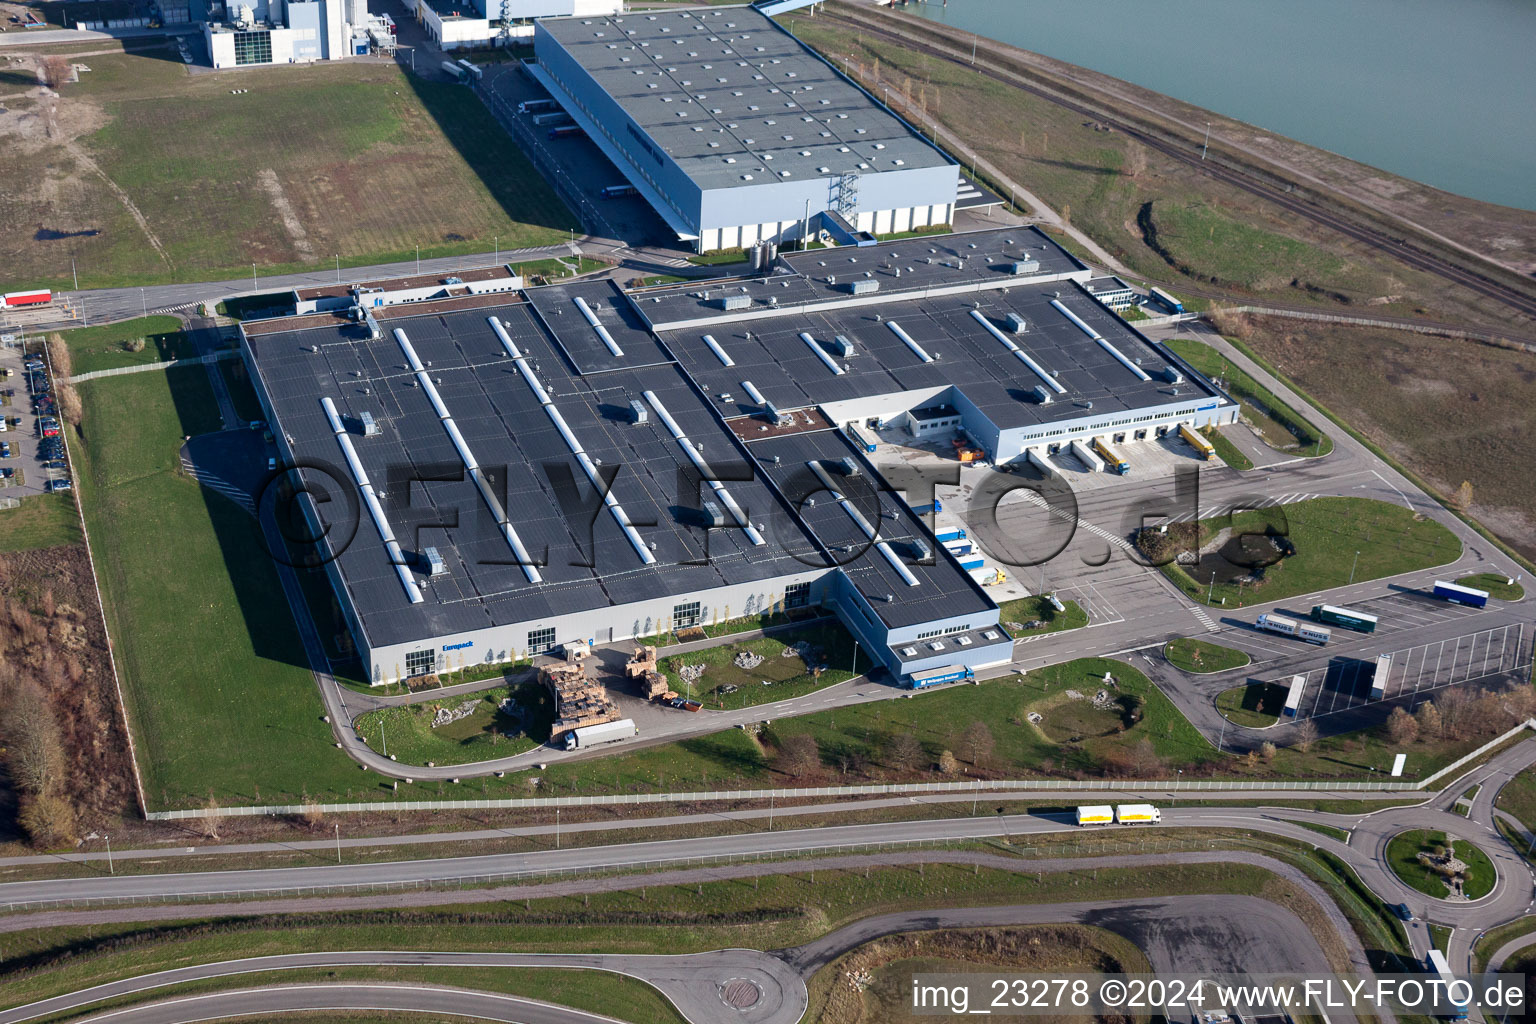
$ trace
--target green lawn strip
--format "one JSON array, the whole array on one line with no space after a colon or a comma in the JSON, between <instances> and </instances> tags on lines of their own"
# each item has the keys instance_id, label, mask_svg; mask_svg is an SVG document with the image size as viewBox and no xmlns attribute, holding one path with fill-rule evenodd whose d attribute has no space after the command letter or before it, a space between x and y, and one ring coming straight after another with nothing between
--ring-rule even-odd
<instances>
[{"instance_id":1,"label":"green lawn strip","mask_svg":"<svg viewBox=\"0 0 1536 1024\"><path fill-rule=\"evenodd\" d=\"M1449 506L1437 490L1423 478L1361 432L1355 429L1295 382L1282 374L1251 347L1239 339L1228 338L1229 343L1276 379L1282 381L1290 390L1376 456L1411 482L1423 492L1436 500L1451 513L1531 573L1536 571L1536 563L1523 555L1474 518Z\"/></svg>"},{"instance_id":2,"label":"green lawn strip","mask_svg":"<svg viewBox=\"0 0 1536 1024\"><path fill-rule=\"evenodd\" d=\"M534 748L548 740L554 715L553 701L547 687L535 681L526 681L509 688L499 687L481 693L447 697L443 699L373 711L361 716L355 723L356 730L373 749L387 753L406 765L453 765L510 756ZM435 728L431 725L439 708L452 712L467 703L476 705L471 715ZM510 696L521 712L513 715L501 709L501 703Z\"/></svg>"},{"instance_id":3,"label":"green lawn strip","mask_svg":"<svg viewBox=\"0 0 1536 1024\"><path fill-rule=\"evenodd\" d=\"M1226 690L1217 696L1216 707L1233 724L1250 728L1263 728L1273 725L1278 721L1288 693L1287 688L1275 683L1261 682L1237 686Z\"/></svg>"},{"instance_id":4,"label":"green lawn strip","mask_svg":"<svg viewBox=\"0 0 1536 1024\"><path fill-rule=\"evenodd\" d=\"M631 1024L685 1024L685 1020L660 991L641 980L613 972L589 969L429 967L391 966L386 967L340 966L335 968L257 972L158 988L143 994L106 1000L91 1005L91 1013L102 1013L151 1001L180 998L200 994L268 986L362 982L438 985L525 997L619 1019ZM34 1018L35 1024L54 1024L79 1017L79 1009L64 1013ZM353 1024L358 1020L349 1012L345 1019Z\"/></svg>"},{"instance_id":5,"label":"green lawn strip","mask_svg":"<svg viewBox=\"0 0 1536 1024\"><path fill-rule=\"evenodd\" d=\"M1443 952L1447 951L1454 928L1432 923L1427 925L1432 947Z\"/></svg>"},{"instance_id":6,"label":"green lawn strip","mask_svg":"<svg viewBox=\"0 0 1536 1024\"><path fill-rule=\"evenodd\" d=\"M508 261L515 272L528 280L530 284L535 283L533 279L538 278L548 281L582 275L607 268L609 264L583 256L574 260L553 258L519 262Z\"/></svg>"},{"instance_id":7,"label":"green lawn strip","mask_svg":"<svg viewBox=\"0 0 1536 1024\"><path fill-rule=\"evenodd\" d=\"M1387 848L1388 865L1400 880L1419 891L1436 898L1446 898L1451 891L1444 878L1417 860L1419 852L1429 853L1446 843L1445 833L1429 830L1411 830L1393 837ZM1453 854L1467 866L1463 892L1470 899L1477 899L1491 891L1496 881L1496 874L1493 864L1486 854L1469 841L1457 838L1452 844Z\"/></svg>"},{"instance_id":8,"label":"green lawn strip","mask_svg":"<svg viewBox=\"0 0 1536 1024\"><path fill-rule=\"evenodd\" d=\"M810 618L820 617L822 613L812 609L798 611L793 615L781 612L773 612L757 615L729 618L695 627L707 638L717 638L788 625L794 622ZM679 639L676 631L635 638L634 643L662 648L682 643L696 641L699 637L690 635L689 639Z\"/></svg>"},{"instance_id":9,"label":"green lawn strip","mask_svg":"<svg viewBox=\"0 0 1536 1024\"><path fill-rule=\"evenodd\" d=\"M1481 974L1486 970L1489 958L1502 947L1515 939L1525 936L1531 936L1536 943L1536 915L1529 915L1488 930L1473 945L1473 954L1475 973Z\"/></svg>"},{"instance_id":10,"label":"green lawn strip","mask_svg":"<svg viewBox=\"0 0 1536 1024\"><path fill-rule=\"evenodd\" d=\"M229 297L217 303L214 310L217 314L239 320L252 319L261 319L288 314L293 309L293 297L290 291L276 292Z\"/></svg>"},{"instance_id":11,"label":"green lawn strip","mask_svg":"<svg viewBox=\"0 0 1536 1024\"><path fill-rule=\"evenodd\" d=\"M1089 623L1087 614L1076 601L1062 600L1063 610L1058 613L1043 594L1005 602L1000 605L1000 623L1016 637L1040 635L1084 627ZM1032 621L1040 624L1030 628L1025 628ZM1016 622L1020 628L1013 627Z\"/></svg>"},{"instance_id":12,"label":"green lawn strip","mask_svg":"<svg viewBox=\"0 0 1536 1024\"><path fill-rule=\"evenodd\" d=\"M1536 942L1511 954L1504 963L1503 970L1511 974L1521 974L1529 976L1536 973Z\"/></svg>"},{"instance_id":13,"label":"green lawn strip","mask_svg":"<svg viewBox=\"0 0 1536 1024\"><path fill-rule=\"evenodd\" d=\"M211 795L221 803L297 802L303 794L342 796L354 785L364 794L376 790L335 747L285 599L254 523L243 510L184 476L179 466L180 438L219 427L217 408L202 365L96 380L80 386L85 412L83 431L71 442L78 461L80 490L148 800L153 808L203 806Z\"/></svg>"},{"instance_id":14,"label":"green lawn strip","mask_svg":"<svg viewBox=\"0 0 1536 1024\"><path fill-rule=\"evenodd\" d=\"M1277 561L1249 572L1261 578L1252 585L1192 577L1199 570L1168 561L1161 570L1187 596L1198 603L1233 608L1341 587L1352 578L1356 583L1445 564L1460 555L1461 543L1449 529L1400 505L1365 498L1327 497L1233 514L1192 523L1171 523L1166 533L1143 531L1138 537L1144 551L1151 547L1159 561L1177 551L1198 549L1223 529L1229 530L1232 537L1271 537L1294 552L1289 554L1260 553Z\"/></svg>"},{"instance_id":15,"label":"green lawn strip","mask_svg":"<svg viewBox=\"0 0 1536 1024\"><path fill-rule=\"evenodd\" d=\"M323 950L472 950L559 952L691 952L728 947L779 948L806 942L847 922L878 913L922 907L1076 901L1112 894L1117 898L1203 893L1254 893L1276 877L1264 869L1236 864L1191 863L1034 874L1024 859L1018 871L936 863L864 870L819 870L814 877L791 862L780 865L784 873L752 880L730 880L494 904L448 905L440 908L205 920L190 914L184 921L140 925L40 928L7 937L7 960L0 972L0 1002L12 1006L105 982L177 966L241 958Z\"/></svg>"},{"instance_id":16,"label":"green lawn strip","mask_svg":"<svg viewBox=\"0 0 1536 1024\"><path fill-rule=\"evenodd\" d=\"M73 373L77 375L95 371L184 358L196 355L195 347L182 329L181 321L172 316L156 315L107 325L74 329L61 333L70 352ZM131 351L136 345L143 345L138 351Z\"/></svg>"},{"instance_id":17,"label":"green lawn strip","mask_svg":"<svg viewBox=\"0 0 1536 1024\"><path fill-rule=\"evenodd\" d=\"M1151 317L1139 307L1132 305L1121 310L1117 313L1123 320L1133 323L1151 319Z\"/></svg>"},{"instance_id":18,"label":"green lawn strip","mask_svg":"<svg viewBox=\"0 0 1536 1024\"><path fill-rule=\"evenodd\" d=\"M73 495L68 491L23 497L18 507L11 509L0 509L0 552L34 550L81 542L80 524Z\"/></svg>"},{"instance_id":19,"label":"green lawn strip","mask_svg":"<svg viewBox=\"0 0 1536 1024\"><path fill-rule=\"evenodd\" d=\"M838 622L827 620L815 624L663 658L659 667L673 691L699 699L710 709L734 709L794 698L849 679L870 670L875 664L866 650L855 651L854 637ZM703 665L705 673L695 682L689 683L682 677L682 668ZM754 668L741 668L734 661L744 655L757 655L764 660ZM812 655L809 663L791 650L799 644L808 644Z\"/></svg>"},{"instance_id":20,"label":"green lawn strip","mask_svg":"<svg viewBox=\"0 0 1536 1024\"><path fill-rule=\"evenodd\" d=\"M1186 339L1170 339L1165 345L1206 377L1219 378L1223 386L1241 404L1244 417L1257 428L1267 444L1272 448L1306 457L1319 457L1332 451L1333 443L1330 438L1216 349L1203 343Z\"/></svg>"},{"instance_id":21,"label":"green lawn strip","mask_svg":"<svg viewBox=\"0 0 1536 1024\"><path fill-rule=\"evenodd\" d=\"M1165 644L1164 655L1173 666L1185 672L1197 674L1215 673L1248 665L1251 659L1245 652L1194 638L1178 638Z\"/></svg>"},{"instance_id":22,"label":"green lawn strip","mask_svg":"<svg viewBox=\"0 0 1536 1024\"><path fill-rule=\"evenodd\" d=\"M1350 834L1345 830L1329 825L1304 821L1293 822L1309 830L1335 839L1341 842L1347 842Z\"/></svg>"},{"instance_id":23,"label":"green lawn strip","mask_svg":"<svg viewBox=\"0 0 1536 1024\"><path fill-rule=\"evenodd\" d=\"M699 266L728 265L747 262L749 257L746 251L741 248L737 247L690 255L686 257L688 262Z\"/></svg>"},{"instance_id":24,"label":"green lawn strip","mask_svg":"<svg viewBox=\"0 0 1536 1024\"><path fill-rule=\"evenodd\" d=\"M1201 429L1201 433L1214 447L1218 456L1231 468L1241 471L1250 470L1255 466L1252 460L1238 448L1226 435L1222 427L1209 426Z\"/></svg>"},{"instance_id":25,"label":"green lawn strip","mask_svg":"<svg viewBox=\"0 0 1536 1024\"><path fill-rule=\"evenodd\" d=\"M1518 601L1524 597L1524 588L1519 582L1509 583L1509 577L1501 574L1481 573L1461 577L1453 581L1459 585L1487 591L1491 597L1505 601Z\"/></svg>"},{"instance_id":26,"label":"green lawn strip","mask_svg":"<svg viewBox=\"0 0 1536 1024\"><path fill-rule=\"evenodd\" d=\"M1501 788L1495 800L1495 807L1519 819L1528 831L1536 832L1536 766L1524 770L1515 776Z\"/></svg>"}]
</instances>

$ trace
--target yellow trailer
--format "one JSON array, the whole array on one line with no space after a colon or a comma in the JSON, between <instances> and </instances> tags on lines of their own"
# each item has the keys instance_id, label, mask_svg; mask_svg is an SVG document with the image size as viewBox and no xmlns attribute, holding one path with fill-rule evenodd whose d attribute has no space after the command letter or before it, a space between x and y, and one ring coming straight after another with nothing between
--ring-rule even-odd
<instances>
[{"instance_id":1,"label":"yellow trailer","mask_svg":"<svg viewBox=\"0 0 1536 1024\"><path fill-rule=\"evenodd\" d=\"M1215 457L1215 450L1212 444L1196 430L1185 424L1180 424L1178 429L1181 437L1191 445L1203 460L1210 461Z\"/></svg>"}]
</instances>

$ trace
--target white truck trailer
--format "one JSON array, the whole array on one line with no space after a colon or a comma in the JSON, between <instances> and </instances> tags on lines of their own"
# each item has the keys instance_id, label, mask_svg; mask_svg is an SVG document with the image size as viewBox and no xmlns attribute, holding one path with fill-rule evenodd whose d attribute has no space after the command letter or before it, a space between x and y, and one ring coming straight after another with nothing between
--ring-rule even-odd
<instances>
[{"instance_id":1,"label":"white truck trailer","mask_svg":"<svg viewBox=\"0 0 1536 1024\"><path fill-rule=\"evenodd\" d=\"M1115 811L1116 821L1120 824L1159 824L1161 820L1160 811L1151 804L1122 804L1116 806Z\"/></svg>"},{"instance_id":2,"label":"white truck trailer","mask_svg":"<svg viewBox=\"0 0 1536 1024\"><path fill-rule=\"evenodd\" d=\"M1115 822L1114 809L1111 805L1090 805L1076 807L1076 822L1077 826L1102 825L1111 825Z\"/></svg>"},{"instance_id":3,"label":"white truck trailer","mask_svg":"<svg viewBox=\"0 0 1536 1024\"><path fill-rule=\"evenodd\" d=\"M1390 655L1384 654L1377 657L1371 682L1370 697L1373 700L1383 699L1391 676L1392 660Z\"/></svg>"},{"instance_id":4,"label":"white truck trailer","mask_svg":"<svg viewBox=\"0 0 1536 1024\"><path fill-rule=\"evenodd\" d=\"M582 749L600 744L619 741L633 737L638 733L634 720L623 719L617 721L588 726L575 729L566 734L565 750Z\"/></svg>"},{"instance_id":5,"label":"white truck trailer","mask_svg":"<svg viewBox=\"0 0 1536 1024\"><path fill-rule=\"evenodd\" d=\"M1292 637L1320 645L1326 644L1331 638L1331 630L1270 613L1260 614L1256 622L1256 628Z\"/></svg>"}]
</instances>

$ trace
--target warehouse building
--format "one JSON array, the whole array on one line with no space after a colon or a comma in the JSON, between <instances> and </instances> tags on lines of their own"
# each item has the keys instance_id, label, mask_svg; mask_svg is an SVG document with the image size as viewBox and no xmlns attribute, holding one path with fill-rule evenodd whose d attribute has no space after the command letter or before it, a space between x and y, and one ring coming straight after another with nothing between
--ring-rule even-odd
<instances>
[{"instance_id":1,"label":"warehouse building","mask_svg":"<svg viewBox=\"0 0 1536 1024\"><path fill-rule=\"evenodd\" d=\"M500 45L517 40L525 43L534 36L533 19L549 17L602 17L622 10L622 0L416 0L410 6L429 37L442 50L452 50Z\"/></svg>"},{"instance_id":2,"label":"warehouse building","mask_svg":"<svg viewBox=\"0 0 1536 1024\"><path fill-rule=\"evenodd\" d=\"M961 180L956 164L905 123L756 9L746 7L645 12L537 21L534 41L537 63L529 69L679 236L705 251L817 236L827 222L853 233L887 234L951 222Z\"/></svg>"},{"instance_id":3,"label":"warehouse building","mask_svg":"<svg viewBox=\"0 0 1536 1024\"><path fill-rule=\"evenodd\" d=\"M573 641L604 643L743 616L814 606L830 609L893 674L1007 663L1013 648L994 604L845 429L854 424L906 424L920 438L961 432L1005 464L1088 435L1124 433L1129 448L1180 423L1229 422L1237 408L1224 395L1100 307L1080 286L1089 271L1035 229L1009 229L804 253L779 260L769 275L624 292L611 282L585 282L326 311L242 324L243 353L281 451L313 500L300 501L356 645L375 683L537 654Z\"/></svg>"},{"instance_id":4,"label":"warehouse building","mask_svg":"<svg viewBox=\"0 0 1536 1024\"><path fill-rule=\"evenodd\" d=\"M370 53L374 49L393 49L394 27L388 16L368 14L366 0L232 0L227 4L209 5L210 16L203 24L204 37L212 65L220 69L227 68L333 60Z\"/></svg>"}]
</instances>

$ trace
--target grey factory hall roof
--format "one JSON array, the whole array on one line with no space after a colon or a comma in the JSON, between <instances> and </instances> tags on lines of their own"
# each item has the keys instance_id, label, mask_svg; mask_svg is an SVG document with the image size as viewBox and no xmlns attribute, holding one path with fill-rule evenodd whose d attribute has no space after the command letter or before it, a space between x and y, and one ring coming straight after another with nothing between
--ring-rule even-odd
<instances>
[{"instance_id":1,"label":"grey factory hall roof","mask_svg":"<svg viewBox=\"0 0 1536 1024\"><path fill-rule=\"evenodd\" d=\"M539 27L562 46L623 109L702 189L718 189L854 173L864 174L954 165L949 159L761 13L745 6L627 13L610 17L582 17L540 20Z\"/></svg>"}]
</instances>

